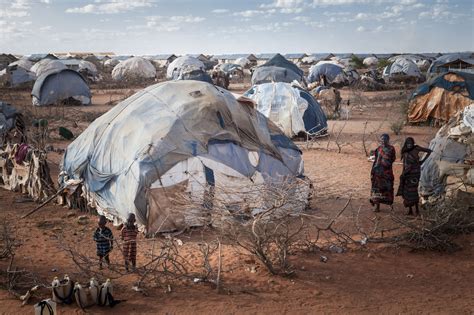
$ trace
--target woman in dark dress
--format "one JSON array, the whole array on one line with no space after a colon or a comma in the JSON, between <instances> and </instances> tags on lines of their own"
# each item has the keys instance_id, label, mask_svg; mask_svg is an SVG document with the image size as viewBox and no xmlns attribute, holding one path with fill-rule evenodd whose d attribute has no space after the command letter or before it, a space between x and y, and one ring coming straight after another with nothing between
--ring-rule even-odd
<instances>
[{"instance_id":1,"label":"woman in dark dress","mask_svg":"<svg viewBox=\"0 0 474 315\"><path fill-rule=\"evenodd\" d=\"M409 209L406 215L413 215L412 207L415 205L416 215L419 215L419 201L418 188L421 172L421 166L431 153L431 149L424 148L417 145L412 137L408 137L405 141L401 153L401 159L403 162L403 170L400 179L400 185L396 196L402 196L404 201L404 206ZM421 162L419 155L422 152L427 153Z\"/></svg>"},{"instance_id":2,"label":"woman in dark dress","mask_svg":"<svg viewBox=\"0 0 474 315\"><path fill-rule=\"evenodd\" d=\"M375 151L375 158L371 172L371 185L372 183L370 203L375 207L374 212L380 212L380 204L386 204L391 206L393 204L394 196L394 178L392 165L396 158L395 148L389 144L389 138L388 134L383 134L380 138L381 143Z\"/></svg>"}]
</instances>

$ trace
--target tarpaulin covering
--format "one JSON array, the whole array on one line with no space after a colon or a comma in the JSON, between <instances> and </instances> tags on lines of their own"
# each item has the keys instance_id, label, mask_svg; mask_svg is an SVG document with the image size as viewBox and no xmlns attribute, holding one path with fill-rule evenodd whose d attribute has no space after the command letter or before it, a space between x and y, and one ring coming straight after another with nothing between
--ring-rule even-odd
<instances>
[{"instance_id":1,"label":"tarpaulin covering","mask_svg":"<svg viewBox=\"0 0 474 315\"><path fill-rule=\"evenodd\" d=\"M268 67L273 66L288 69L292 71L301 77L303 77L304 73L299 67L292 62L288 60L283 56L281 54L277 54L260 67Z\"/></svg>"},{"instance_id":2,"label":"tarpaulin covering","mask_svg":"<svg viewBox=\"0 0 474 315\"><path fill-rule=\"evenodd\" d=\"M244 96L253 99L257 106L257 110L263 114L280 127L287 136L291 138L302 132L312 135L318 134L327 130L327 119L318 102L307 92L295 87L288 83L267 83L256 85L244 94Z\"/></svg>"},{"instance_id":3,"label":"tarpaulin covering","mask_svg":"<svg viewBox=\"0 0 474 315\"><path fill-rule=\"evenodd\" d=\"M409 59L400 57L400 58L395 59L395 60L391 65L387 66L387 70L385 71L384 69L384 73L390 77L393 76L399 76L401 75L411 77L422 77L421 71L419 69L415 63Z\"/></svg>"},{"instance_id":4,"label":"tarpaulin covering","mask_svg":"<svg viewBox=\"0 0 474 315\"><path fill-rule=\"evenodd\" d=\"M410 98L410 103L408 116L409 122L421 122L426 121L431 118L443 121L447 121L461 112L467 106L472 102L474 89L474 74L470 74L459 72L448 72L433 78L428 82L420 85L415 91Z\"/></svg>"},{"instance_id":5,"label":"tarpaulin covering","mask_svg":"<svg viewBox=\"0 0 474 315\"><path fill-rule=\"evenodd\" d=\"M432 62L431 66L429 67L428 72L430 74L447 71L447 69L441 69L443 66L457 60L460 60L467 63L474 65L474 58L473 53L469 52L464 52L466 53L458 53L446 54L441 56Z\"/></svg>"},{"instance_id":6,"label":"tarpaulin covering","mask_svg":"<svg viewBox=\"0 0 474 315\"><path fill-rule=\"evenodd\" d=\"M346 76L343 69L339 66L331 63L326 63L322 64L319 64L311 66L308 77L308 82L311 83L315 82L319 82L320 77L324 75L329 84L334 83L342 83L346 80Z\"/></svg>"},{"instance_id":7,"label":"tarpaulin covering","mask_svg":"<svg viewBox=\"0 0 474 315\"><path fill-rule=\"evenodd\" d=\"M89 105L91 102L91 93L89 87L83 77L76 71L69 69L63 69L61 70L53 70L45 72L39 76L34 85L31 93L33 97L33 105L41 106L55 104L67 100L71 98L79 102L84 105Z\"/></svg>"},{"instance_id":8,"label":"tarpaulin covering","mask_svg":"<svg viewBox=\"0 0 474 315\"><path fill-rule=\"evenodd\" d=\"M466 163L466 159L469 159L471 164L474 160L474 134L471 128L465 126L463 117L460 114L457 118L453 119L439 130L435 137L430 144L430 148L433 152L422 165L419 190L423 196L440 195L444 193L447 189L447 179L450 175L460 182L453 186L454 189L461 189L467 185L474 186L474 167L470 164ZM464 117L474 117L474 105L470 105L464 112Z\"/></svg>"},{"instance_id":9,"label":"tarpaulin covering","mask_svg":"<svg viewBox=\"0 0 474 315\"><path fill-rule=\"evenodd\" d=\"M273 66L267 66L265 67L259 67L253 72L251 81L252 85L263 84L261 83L281 82L290 83L296 81L302 83L302 77L293 71L285 68Z\"/></svg>"},{"instance_id":10,"label":"tarpaulin covering","mask_svg":"<svg viewBox=\"0 0 474 315\"><path fill-rule=\"evenodd\" d=\"M152 63L148 60L141 57L133 57L121 62L114 67L112 71L112 78L115 80L127 80L148 79L153 79L156 75L156 70Z\"/></svg>"},{"instance_id":11,"label":"tarpaulin covering","mask_svg":"<svg viewBox=\"0 0 474 315\"><path fill-rule=\"evenodd\" d=\"M93 122L66 150L61 168L69 178L83 179L87 194L96 204L99 212L124 221L130 212L135 213L139 224L149 232L178 229L191 225L200 225L199 218L204 216L199 209L189 209L184 213L174 213L179 193L185 193L197 199L208 191L210 185L215 187L214 194L208 198L216 200L224 193L220 187L252 187L258 183L277 181L288 176L295 179L303 174L303 164L300 151L274 124L247 104L239 103L230 92L203 82L182 80L165 82L148 87L118 104L108 112ZM256 197L251 195L249 200L240 200L241 204L246 204Z\"/></svg>"},{"instance_id":12,"label":"tarpaulin covering","mask_svg":"<svg viewBox=\"0 0 474 315\"><path fill-rule=\"evenodd\" d=\"M183 74L198 70L205 72L206 67L203 62L196 58L189 56L182 56L177 58L167 66L167 79L172 80L183 80Z\"/></svg>"},{"instance_id":13,"label":"tarpaulin covering","mask_svg":"<svg viewBox=\"0 0 474 315\"><path fill-rule=\"evenodd\" d=\"M67 68L61 61L57 60L46 59L42 59L36 63L31 67L30 71L35 73L37 77L40 77L42 73L52 71L57 71L62 70Z\"/></svg>"}]
</instances>

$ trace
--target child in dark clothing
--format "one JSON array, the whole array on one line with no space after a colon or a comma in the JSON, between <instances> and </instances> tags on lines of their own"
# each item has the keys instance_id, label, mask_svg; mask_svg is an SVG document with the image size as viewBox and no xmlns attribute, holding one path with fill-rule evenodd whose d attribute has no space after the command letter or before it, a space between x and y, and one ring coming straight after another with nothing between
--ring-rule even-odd
<instances>
[{"instance_id":1,"label":"child in dark clothing","mask_svg":"<svg viewBox=\"0 0 474 315\"><path fill-rule=\"evenodd\" d=\"M94 233L93 238L96 243L97 249L97 255L99 258L99 268L102 269L102 265L103 259L110 267L110 263L109 254L113 247L113 236L112 232L109 228L105 226L107 222L105 216L101 215L98 221L98 227Z\"/></svg>"},{"instance_id":2,"label":"child in dark clothing","mask_svg":"<svg viewBox=\"0 0 474 315\"><path fill-rule=\"evenodd\" d=\"M129 269L129 262L131 262L133 271L136 267L136 241L138 230L135 224L135 214L130 213L126 222L121 231L121 237L123 241L123 252L125 263L125 267L128 272Z\"/></svg>"}]
</instances>

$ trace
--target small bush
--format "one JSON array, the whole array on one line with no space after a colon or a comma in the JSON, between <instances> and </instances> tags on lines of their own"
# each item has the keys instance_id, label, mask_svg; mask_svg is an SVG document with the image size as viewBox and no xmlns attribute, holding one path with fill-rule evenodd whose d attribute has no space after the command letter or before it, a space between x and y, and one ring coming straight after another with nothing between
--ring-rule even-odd
<instances>
[{"instance_id":1,"label":"small bush","mask_svg":"<svg viewBox=\"0 0 474 315\"><path fill-rule=\"evenodd\" d=\"M393 131L395 135L400 135L401 132L405 124L405 121L403 120L398 120L400 121L393 122L390 126L391 130Z\"/></svg>"},{"instance_id":2,"label":"small bush","mask_svg":"<svg viewBox=\"0 0 474 315\"><path fill-rule=\"evenodd\" d=\"M385 68L387 66L391 65L391 62L386 59L379 59L377 67L380 68Z\"/></svg>"}]
</instances>

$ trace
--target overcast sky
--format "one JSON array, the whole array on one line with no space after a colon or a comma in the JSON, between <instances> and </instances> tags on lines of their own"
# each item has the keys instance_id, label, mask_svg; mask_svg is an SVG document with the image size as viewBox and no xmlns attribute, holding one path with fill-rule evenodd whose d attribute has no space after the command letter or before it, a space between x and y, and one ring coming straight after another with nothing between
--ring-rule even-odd
<instances>
[{"instance_id":1,"label":"overcast sky","mask_svg":"<svg viewBox=\"0 0 474 315\"><path fill-rule=\"evenodd\" d=\"M110 51L120 54L202 53L215 54L219 53L312 52L438 52L474 50L474 0L270 0L57 0L0 0L0 52L27 54L49 52L88 51L93 52Z\"/></svg>"}]
</instances>

